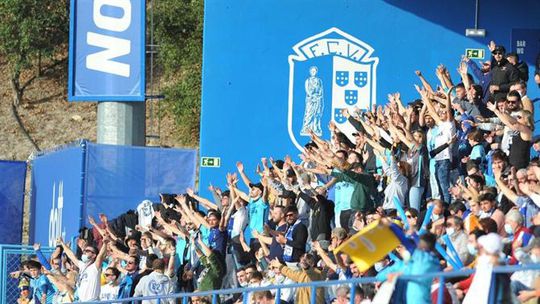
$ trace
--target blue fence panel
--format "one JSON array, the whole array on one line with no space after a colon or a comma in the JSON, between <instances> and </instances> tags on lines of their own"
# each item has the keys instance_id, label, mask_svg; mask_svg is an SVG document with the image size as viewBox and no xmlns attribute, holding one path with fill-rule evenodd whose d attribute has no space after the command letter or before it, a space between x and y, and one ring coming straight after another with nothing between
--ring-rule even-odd
<instances>
[{"instance_id":1,"label":"blue fence panel","mask_svg":"<svg viewBox=\"0 0 540 304\"><path fill-rule=\"evenodd\" d=\"M112 217L117 216L137 206L143 200L147 199L159 203L159 193L184 193L187 187L194 187L197 154L197 150L181 149L171 149L102 145L88 143L86 156L87 160L85 171L86 181L84 189L84 203L83 216L85 223L88 215L96 216L100 212Z\"/></svg>"},{"instance_id":2,"label":"blue fence panel","mask_svg":"<svg viewBox=\"0 0 540 304\"><path fill-rule=\"evenodd\" d=\"M61 236L69 238L78 233L81 221L81 190L83 177L84 153L84 141L38 156L32 162L32 179L31 222L30 241L53 246L57 237Z\"/></svg>"},{"instance_id":3,"label":"blue fence panel","mask_svg":"<svg viewBox=\"0 0 540 304\"><path fill-rule=\"evenodd\" d=\"M0 244L19 244L22 239L22 223L25 185L26 171L26 162L18 161L6 161L0 160L0 210L3 210L0 214L0 224Z\"/></svg>"}]
</instances>

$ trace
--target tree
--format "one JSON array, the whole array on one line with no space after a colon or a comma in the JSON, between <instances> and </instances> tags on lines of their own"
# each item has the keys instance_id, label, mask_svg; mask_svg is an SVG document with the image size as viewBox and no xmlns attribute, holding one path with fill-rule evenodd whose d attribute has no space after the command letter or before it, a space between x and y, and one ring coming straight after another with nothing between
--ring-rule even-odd
<instances>
[{"instance_id":1,"label":"tree","mask_svg":"<svg viewBox=\"0 0 540 304\"><path fill-rule=\"evenodd\" d=\"M67 46L69 26L68 20L69 2L65 0L1 0L0 5L0 48L0 53L6 60L9 66L11 74L11 83L13 92L14 104L19 105L22 101L24 91L41 73L65 61L65 54L61 54L59 60L55 57L60 53L64 53ZM26 70L35 70L24 82L21 75ZM41 65L42 59L49 59L53 62L43 69Z\"/></svg>"},{"instance_id":2,"label":"tree","mask_svg":"<svg viewBox=\"0 0 540 304\"><path fill-rule=\"evenodd\" d=\"M199 141L200 108L201 84L203 21L204 0L159 0L154 2L155 26L155 34L156 42L160 45L158 60L162 69L165 84L164 88L166 109L173 114L178 128L177 135L180 144L190 146L197 146Z\"/></svg>"}]
</instances>

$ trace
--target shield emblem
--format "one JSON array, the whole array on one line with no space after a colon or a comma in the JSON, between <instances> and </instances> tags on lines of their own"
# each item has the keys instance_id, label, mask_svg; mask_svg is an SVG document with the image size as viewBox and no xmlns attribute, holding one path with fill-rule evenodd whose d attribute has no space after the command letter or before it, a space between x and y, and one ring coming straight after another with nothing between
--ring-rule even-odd
<instances>
[{"instance_id":1,"label":"shield emblem","mask_svg":"<svg viewBox=\"0 0 540 304\"><path fill-rule=\"evenodd\" d=\"M334 120L336 123L341 124L345 123L347 120L347 119L342 113L343 108L338 108L334 109Z\"/></svg>"},{"instance_id":2,"label":"shield emblem","mask_svg":"<svg viewBox=\"0 0 540 304\"><path fill-rule=\"evenodd\" d=\"M357 87L361 88L365 86L367 84L368 80L368 76L367 72L354 72L354 82Z\"/></svg>"},{"instance_id":3,"label":"shield emblem","mask_svg":"<svg viewBox=\"0 0 540 304\"><path fill-rule=\"evenodd\" d=\"M289 67L289 90L288 129L291 140L296 147L302 151L305 144L310 141L310 136L312 132L320 136L324 139L328 139L331 135L326 127L331 120L335 122L340 131L354 142L353 134L356 130L341 112L346 108L351 114L356 108L368 110L375 104L376 88L376 69L379 58L371 56L374 51L372 47L355 37L336 28L332 28L305 39L293 46L294 53L288 57Z\"/></svg>"},{"instance_id":4,"label":"shield emblem","mask_svg":"<svg viewBox=\"0 0 540 304\"><path fill-rule=\"evenodd\" d=\"M345 90L345 100L346 104L350 105L354 105L357 103L358 99L358 91L356 90Z\"/></svg>"},{"instance_id":5,"label":"shield emblem","mask_svg":"<svg viewBox=\"0 0 540 304\"><path fill-rule=\"evenodd\" d=\"M347 85L349 82L349 72L347 71L336 71L336 79L335 81L337 85L342 87Z\"/></svg>"}]
</instances>

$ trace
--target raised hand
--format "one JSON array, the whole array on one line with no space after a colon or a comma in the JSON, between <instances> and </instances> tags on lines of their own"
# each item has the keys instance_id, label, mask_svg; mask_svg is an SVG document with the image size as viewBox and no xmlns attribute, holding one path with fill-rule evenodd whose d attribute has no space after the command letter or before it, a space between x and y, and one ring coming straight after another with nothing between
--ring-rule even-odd
<instances>
[{"instance_id":1,"label":"raised hand","mask_svg":"<svg viewBox=\"0 0 540 304\"><path fill-rule=\"evenodd\" d=\"M492 40L488 45L488 50L489 48L490 52L493 52L494 51L496 47L496 43Z\"/></svg>"},{"instance_id":2,"label":"raised hand","mask_svg":"<svg viewBox=\"0 0 540 304\"><path fill-rule=\"evenodd\" d=\"M244 166L242 162L238 161L236 164L236 166L239 172L244 172Z\"/></svg>"},{"instance_id":3,"label":"raised hand","mask_svg":"<svg viewBox=\"0 0 540 304\"><path fill-rule=\"evenodd\" d=\"M101 222L106 224L107 222L108 224L108 219L106 215L102 213L98 214L98 216Z\"/></svg>"},{"instance_id":4,"label":"raised hand","mask_svg":"<svg viewBox=\"0 0 540 304\"><path fill-rule=\"evenodd\" d=\"M40 250L41 245L38 243L34 243L33 245L33 249L36 251Z\"/></svg>"},{"instance_id":5,"label":"raised hand","mask_svg":"<svg viewBox=\"0 0 540 304\"><path fill-rule=\"evenodd\" d=\"M191 188L187 188L186 191L187 194L192 197L194 196L194 192Z\"/></svg>"},{"instance_id":6,"label":"raised hand","mask_svg":"<svg viewBox=\"0 0 540 304\"><path fill-rule=\"evenodd\" d=\"M418 77L422 76L422 74L420 70L416 70L415 73Z\"/></svg>"},{"instance_id":7,"label":"raised hand","mask_svg":"<svg viewBox=\"0 0 540 304\"><path fill-rule=\"evenodd\" d=\"M312 241L312 246L315 251L320 251L322 249L318 241L314 240L316 241Z\"/></svg>"},{"instance_id":8,"label":"raised hand","mask_svg":"<svg viewBox=\"0 0 540 304\"><path fill-rule=\"evenodd\" d=\"M88 217L88 221L91 225L96 226L97 226L97 224L95 220L92 216L89 215Z\"/></svg>"},{"instance_id":9,"label":"raised hand","mask_svg":"<svg viewBox=\"0 0 540 304\"><path fill-rule=\"evenodd\" d=\"M495 112L496 110L496 105L494 103L490 102L489 101L486 105L486 106L490 111Z\"/></svg>"},{"instance_id":10,"label":"raised hand","mask_svg":"<svg viewBox=\"0 0 540 304\"><path fill-rule=\"evenodd\" d=\"M275 258L270 262L270 266L274 268L280 268L282 265L280 261L276 258Z\"/></svg>"},{"instance_id":11,"label":"raised hand","mask_svg":"<svg viewBox=\"0 0 540 304\"><path fill-rule=\"evenodd\" d=\"M467 65L465 61L461 61L459 66L457 70L458 72L459 73L463 75L467 74L468 70Z\"/></svg>"}]
</instances>

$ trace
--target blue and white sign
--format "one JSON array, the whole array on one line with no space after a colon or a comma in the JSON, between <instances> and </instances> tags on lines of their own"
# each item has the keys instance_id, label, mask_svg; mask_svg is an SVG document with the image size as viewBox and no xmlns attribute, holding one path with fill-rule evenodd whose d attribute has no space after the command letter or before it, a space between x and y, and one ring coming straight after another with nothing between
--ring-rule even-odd
<instances>
[{"instance_id":1,"label":"blue and white sign","mask_svg":"<svg viewBox=\"0 0 540 304\"><path fill-rule=\"evenodd\" d=\"M69 69L68 100L73 101L145 101L145 0L71 0L70 36L69 47Z\"/></svg>"},{"instance_id":2,"label":"blue and white sign","mask_svg":"<svg viewBox=\"0 0 540 304\"><path fill-rule=\"evenodd\" d=\"M376 69L378 62L378 58L370 56L374 51L370 45L348 34L337 28L330 29L301 41L292 48L296 54L289 56L290 73L289 82L289 101L288 128L290 137L295 146L300 150L310 139L310 130L319 136L323 135L323 130L328 124L323 115L325 107L330 107L333 114L329 119L333 120L341 131L350 136L354 131L353 125L348 124L341 112L345 109L370 109L375 102L376 91Z\"/></svg>"}]
</instances>

